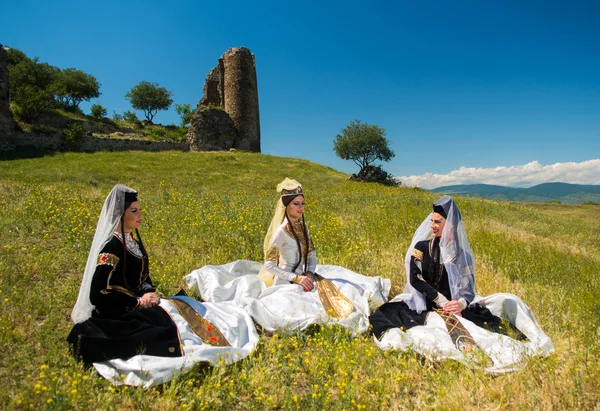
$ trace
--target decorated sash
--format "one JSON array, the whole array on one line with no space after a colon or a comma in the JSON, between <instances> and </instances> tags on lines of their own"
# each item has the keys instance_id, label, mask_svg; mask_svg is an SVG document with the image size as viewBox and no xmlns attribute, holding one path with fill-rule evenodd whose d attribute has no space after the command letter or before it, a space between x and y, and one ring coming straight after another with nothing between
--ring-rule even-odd
<instances>
[{"instance_id":1,"label":"decorated sash","mask_svg":"<svg viewBox=\"0 0 600 411\"><path fill-rule=\"evenodd\" d=\"M312 278L316 285L317 289L322 305L330 316L336 318L347 318L354 310L354 306L351 300L350 300L329 280L316 273L312 273Z\"/></svg>"},{"instance_id":2,"label":"decorated sash","mask_svg":"<svg viewBox=\"0 0 600 411\"><path fill-rule=\"evenodd\" d=\"M465 357L483 367L486 368L493 366L493 362L489 356L485 352L476 342L469 332L455 315L441 310L434 310L444 321L453 343L456 347Z\"/></svg>"},{"instance_id":3,"label":"decorated sash","mask_svg":"<svg viewBox=\"0 0 600 411\"><path fill-rule=\"evenodd\" d=\"M193 332L197 335L206 343L214 346L221 347L231 346L230 344L217 327L207 320L202 317L186 302L177 298L167 298L175 307L189 325Z\"/></svg>"}]
</instances>

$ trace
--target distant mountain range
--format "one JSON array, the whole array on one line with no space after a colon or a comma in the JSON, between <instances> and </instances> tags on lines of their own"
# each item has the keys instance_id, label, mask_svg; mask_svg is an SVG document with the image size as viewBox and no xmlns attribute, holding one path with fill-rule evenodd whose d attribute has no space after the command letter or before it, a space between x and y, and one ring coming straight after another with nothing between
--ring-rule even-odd
<instances>
[{"instance_id":1,"label":"distant mountain range","mask_svg":"<svg viewBox=\"0 0 600 411\"><path fill-rule=\"evenodd\" d=\"M484 184L460 185L456 185L440 187L430 190L431 192L453 195L480 197L498 201L541 202L557 201L568 204L580 204L586 202L594 202L600 205L600 185L582 185L554 182L556 183L545 183L528 188L516 188Z\"/></svg>"}]
</instances>

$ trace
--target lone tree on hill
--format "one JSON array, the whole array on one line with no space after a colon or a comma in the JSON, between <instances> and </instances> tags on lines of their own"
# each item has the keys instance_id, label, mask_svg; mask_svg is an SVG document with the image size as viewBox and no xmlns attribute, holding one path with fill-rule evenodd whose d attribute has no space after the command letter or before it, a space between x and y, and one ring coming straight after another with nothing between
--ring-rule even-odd
<instances>
[{"instance_id":1,"label":"lone tree on hill","mask_svg":"<svg viewBox=\"0 0 600 411\"><path fill-rule=\"evenodd\" d=\"M145 81L142 81L131 89L126 95L125 97L131 104L134 109L142 110L149 123L152 123L152 120L159 110L167 110L173 102L172 96L172 92L158 85L158 84Z\"/></svg>"},{"instance_id":2,"label":"lone tree on hill","mask_svg":"<svg viewBox=\"0 0 600 411\"><path fill-rule=\"evenodd\" d=\"M351 160L360 167L359 176L364 174L365 169L377 160L384 161L388 161L395 156L394 152L389 148L389 141L384 137L386 133L384 129L374 125L363 123L359 120L353 120L335 137L334 144L334 150L337 156L345 160Z\"/></svg>"}]
</instances>

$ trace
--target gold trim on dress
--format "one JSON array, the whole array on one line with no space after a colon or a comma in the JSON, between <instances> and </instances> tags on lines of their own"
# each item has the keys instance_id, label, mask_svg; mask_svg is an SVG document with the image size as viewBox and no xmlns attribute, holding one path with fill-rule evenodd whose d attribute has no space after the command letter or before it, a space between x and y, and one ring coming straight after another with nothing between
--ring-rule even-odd
<instances>
[{"instance_id":1,"label":"gold trim on dress","mask_svg":"<svg viewBox=\"0 0 600 411\"><path fill-rule=\"evenodd\" d=\"M311 275L316 284L318 293L322 304L325 310L331 317L338 318L347 318L354 310L354 304L329 280L315 273Z\"/></svg>"},{"instance_id":2,"label":"gold trim on dress","mask_svg":"<svg viewBox=\"0 0 600 411\"><path fill-rule=\"evenodd\" d=\"M133 297L137 299L137 295L135 293L124 287L116 285L108 285L106 289L107 290L115 291L120 292L129 296Z\"/></svg>"},{"instance_id":3,"label":"gold trim on dress","mask_svg":"<svg viewBox=\"0 0 600 411\"><path fill-rule=\"evenodd\" d=\"M415 259L415 260L423 262L423 252L415 248L414 248L411 254Z\"/></svg>"},{"instance_id":4,"label":"gold trim on dress","mask_svg":"<svg viewBox=\"0 0 600 411\"><path fill-rule=\"evenodd\" d=\"M200 337L205 343L215 346L231 346L230 344L217 327L207 320L202 317L186 302L177 298L166 298L171 302L186 321L194 333Z\"/></svg>"},{"instance_id":5,"label":"gold trim on dress","mask_svg":"<svg viewBox=\"0 0 600 411\"><path fill-rule=\"evenodd\" d=\"M284 228L283 228L286 233L292 238L294 238L294 234L292 230L295 232L300 242L302 248L306 248L306 240L304 234L304 224L300 219L299 221L292 223L290 228L290 224L285 224ZM309 234L309 241L308 250L307 254L315 250L312 240Z\"/></svg>"},{"instance_id":6,"label":"gold trim on dress","mask_svg":"<svg viewBox=\"0 0 600 411\"><path fill-rule=\"evenodd\" d=\"M483 349L476 342L469 332L455 315L439 309L434 310L444 321L452 341L456 348L468 359L485 368L491 367L493 365L493 361Z\"/></svg>"},{"instance_id":7,"label":"gold trim on dress","mask_svg":"<svg viewBox=\"0 0 600 411\"><path fill-rule=\"evenodd\" d=\"M109 253L101 253L98 255L97 266L104 265L108 265L113 267L114 269L120 260L116 255Z\"/></svg>"}]
</instances>

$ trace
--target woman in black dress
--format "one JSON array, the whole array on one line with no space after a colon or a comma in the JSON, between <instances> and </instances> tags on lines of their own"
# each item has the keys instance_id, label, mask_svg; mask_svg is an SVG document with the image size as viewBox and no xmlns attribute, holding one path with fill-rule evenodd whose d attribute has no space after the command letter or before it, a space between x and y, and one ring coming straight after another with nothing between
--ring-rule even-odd
<instances>
[{"instance_id":1,"label":"woman in black dress","mask_svg":"<svg viewBox=\"0 0 600 411\"><path fill-rule=\"evenodd\" d=\"M424 222L415 234L411 247L406 257L408 280L405 293L411 295L403 301L385 303L370 318L373 334L379 339L389 328L400 328L407 329L424 324L428 313L435 310L444 315L456 315L467 319L479 326L491 331L511 336L522 340L527 339L518 329L494 315L486 308L474 302L475 294L474 263L459 209L451 197L444 196L433 204L433 212L429 221Z\"/></svg>"},{"instance_id":2,"label":"woman in black dress","mask_svg":"<svg viewBox=\"0 0 600 411\"><path fill-rule=\"evenodd\" d=\"M183 295L160 299L150 277L148 255L138 231L143 219L141 207L136 191L119 184L113 188L104 203L88 258L78 298L71 316L75 323L67 339L75 355L87 363L92 363L101 374L116 384L144 385L148 386L166 381L173 376L190 368L199 361L218 363L221 358L231 363L246 356L256 347L258 336L250 316L241 309L229 305L202 303ZM122 382L120 375L126 376Z\"/></svg>"}]
</instances>

